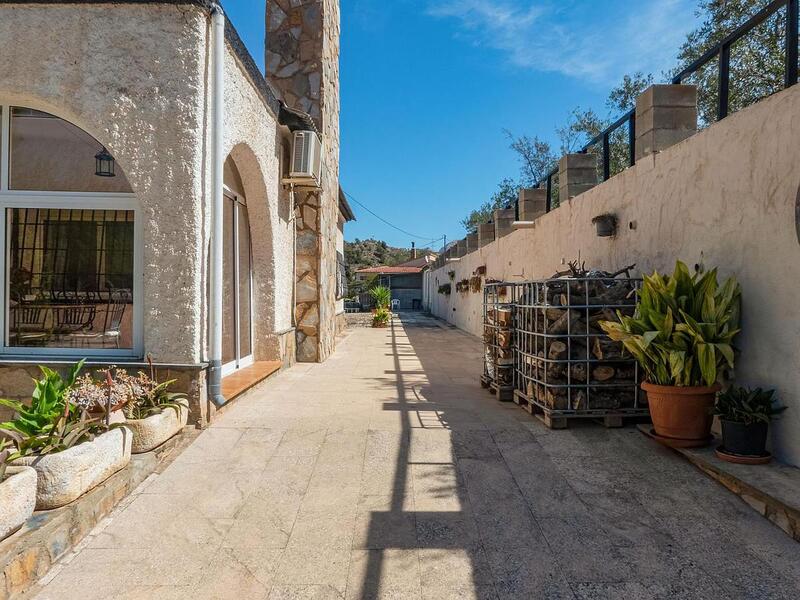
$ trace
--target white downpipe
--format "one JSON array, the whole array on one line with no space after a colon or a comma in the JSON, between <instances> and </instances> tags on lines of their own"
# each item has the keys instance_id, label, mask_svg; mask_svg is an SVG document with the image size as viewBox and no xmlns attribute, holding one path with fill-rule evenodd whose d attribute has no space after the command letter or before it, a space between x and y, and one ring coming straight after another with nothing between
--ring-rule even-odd
<instances>
[{"instance_id":1,"label":"white downpipe","mask_svg":"<svg viewBox=\"0 0 800 600\"><path fill-rule=\"evenodd\" d=\"M209 336L210 354L209 358L210 366L208 388L210 400L218 407L226 403L221 391L222 366L223 280L223 244L224 196L223 192L224 178L224 93L225 89L224 70L225 35L225 16L220 6L215 4L211 14L213 45L212 49L213 73L213 123L212 128L213 202L211 216L211 238L210 311L211 315Z\"/></svg>"}]
</instances>

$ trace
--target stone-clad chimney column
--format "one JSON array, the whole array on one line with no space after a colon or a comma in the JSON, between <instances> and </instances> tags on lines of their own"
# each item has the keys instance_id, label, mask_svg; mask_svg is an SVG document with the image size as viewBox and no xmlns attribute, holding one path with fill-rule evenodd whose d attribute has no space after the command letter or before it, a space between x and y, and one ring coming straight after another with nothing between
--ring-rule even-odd
<instances>
[{"instance_id":1,"label":"stone-clad chimney column","mask_svg":"<svg viewBox=\"0 0 800 600\"><path fill-rule=\"evenodd\" d=\"M339 59L340 16L338 0L266 0L266 75L279 98L290 108L306 112L312 117L323 143L323 177L320 189L296 187L294 197L297 235L296 266L297 293L295 309L297 360L304 362L323 361L333 351L335 340L336 284L336 233L338 224L339 163Z\"/></svg>"}]
</instances>

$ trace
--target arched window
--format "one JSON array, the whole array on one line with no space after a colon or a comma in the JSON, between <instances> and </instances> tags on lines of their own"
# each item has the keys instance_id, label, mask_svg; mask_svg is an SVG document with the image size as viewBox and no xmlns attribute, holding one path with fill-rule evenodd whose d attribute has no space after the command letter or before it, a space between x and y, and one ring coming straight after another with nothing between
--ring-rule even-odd
<instances>
[{"instance_id":1,"label":"arched window","mask_svg":"<svg viewBox=\"0 0 800 600\"><path fill-rule=\"evenodd\" d=\"M2 355L141 356L141 265L137 205L125 173L102 144L78 127L54 115L26 107L0 106L0 244L4 250L0 256L0 269L4 284L0 298L2 331Z\"/></svg>"}]
</instances>

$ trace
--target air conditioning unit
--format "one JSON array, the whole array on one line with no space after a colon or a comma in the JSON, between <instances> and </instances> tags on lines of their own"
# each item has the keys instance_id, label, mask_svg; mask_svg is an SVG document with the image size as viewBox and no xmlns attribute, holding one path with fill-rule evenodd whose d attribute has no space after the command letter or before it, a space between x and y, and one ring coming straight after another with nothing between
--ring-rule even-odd
<instances>
[{"instance_id":1,"label":"air conditioning unit","mask_svg":"<svg viewBox=\"0 0 800 600\"><path fill-rule=\"evenodd\" d=\"M311 185L318 187L321 182L322 160L322 141L315 131L295 131L294 135L292 161L290 172L290 182L302 185Z\"/></svg>"}]
</instances>

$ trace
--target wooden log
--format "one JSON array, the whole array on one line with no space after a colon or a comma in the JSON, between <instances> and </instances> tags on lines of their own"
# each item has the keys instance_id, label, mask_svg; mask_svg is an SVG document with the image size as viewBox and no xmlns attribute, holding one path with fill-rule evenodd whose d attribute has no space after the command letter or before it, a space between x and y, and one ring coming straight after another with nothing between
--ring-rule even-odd
<instances>
[{"instance_id":1,"label":"wooden log","mask_svg":"<svg viewBox=\"0 0 800 600\"><path fill-rule=\"evenodd\" d=\"M512 310L509 308L501 308L497 310L496 316L497 320L497 324L502 327L507 327L511 326L512 320Z\"/></svg>"},{"instance_id":2,"label":"wooden log","mask_svg":"<svg viewBox=\"0 0 800 600\"><path fill-rule=\"evenodd\" d=\"M566 311L555 321L549 326L546 333L556 335L566 334L568 331L573 332L579 331L578 323L581 322L580 316L580 312L572 309Z\"/></svg>"},{"instance_id":3,"label":"wooden log","mask_svg":"<svg viewBox=\"0 0 800 600\"><path fill-rule=\"evenodd\" d=\"M548 352L548 360L562 360L567 357L568 346L565 342L558 340L554 340L549 343Z\"/></svg>"},{"instance_id":4,"label":"wooden log","mask_svg":"<svg viewBox=\"0 0 800 600\"><path fill-rule=\"evenodd\" d=\"M498 329L496 335L498 345L503 348L511 348L512 334L511 330L507 329Z\"/></svg>"},{"instance_id":5,"label":"wooden log","mask_svg":"<svg viewBox=\"0 0 800 600\"><path fill-rule=\"evenodd\" d=\"M595 337L592 343L592 355L599 360L604 360L617 359L621 358L621 343L613 341L610 339L599 337Z\"/></svg>"},{"instance_id":6,"label":"wooden log","mask_svg":"<svg viewBox=\"0 0 800 600\"><path fill-rule=\"evenodd\" d=\"M616 370L614 367L606 365L600 365L595 367L592 371L592 377L594 381L604 382L613 379L616 375Z\"/></svg>"}]
</instances>

